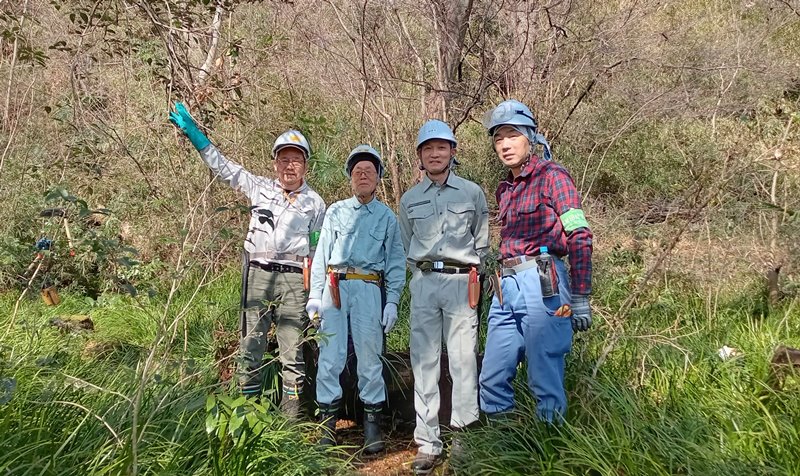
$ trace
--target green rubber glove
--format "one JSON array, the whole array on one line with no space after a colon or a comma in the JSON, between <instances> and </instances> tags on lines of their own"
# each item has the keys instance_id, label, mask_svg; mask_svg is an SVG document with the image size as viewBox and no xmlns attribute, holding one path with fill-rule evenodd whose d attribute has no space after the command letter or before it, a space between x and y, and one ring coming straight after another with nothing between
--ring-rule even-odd
<instances>
[{"instance_id":1,"label":"green rubber glove","mask_svg":"<svg viewBox=\"0 0 800 476\"><path fill-rule=\"evenodd\" d=\"M169 120L183 132L198 151L200 151L210 145L210 141L199 129L186 108L183 103L178 102L174 106L175 111L169 111Z\"/></svg>"}]
</instances>

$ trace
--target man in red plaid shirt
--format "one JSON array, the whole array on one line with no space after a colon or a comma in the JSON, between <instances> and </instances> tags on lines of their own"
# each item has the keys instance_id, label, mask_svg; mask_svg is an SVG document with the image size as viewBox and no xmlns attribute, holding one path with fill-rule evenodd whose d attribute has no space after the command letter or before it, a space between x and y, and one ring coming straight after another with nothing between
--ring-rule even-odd
<instances>
[{"instance_id":1,"label":"man in red plaid shirt","mask_svg":"<svg viewBox=\"0 0 800 476\"><path fill-rule=\"evenodd\" d=\"M500 251L501 269L500 291L496 290L489 313L487 338L480 380L480 406L490 419L498 419L514 409L514 394L512 384L518 364L524 355L527 360L528 384L537 401L537 417L544 421L558 423L564 418L567 406L564 384L565 357L571 348L573 331L586 331L592 324L590 304L592 235L581 207L579 194L569 173L561 166L551 160L550 149L544 137L538 133L535 119L529 108L518 101L508 99L487 115L485 123L499 159L510 170L507 178L499 184L496 194L502 227ZM534 147L540 143L545 151L542 158L534 154ZM569 274L562 258L569 255Z\"/></svg>"}]
</instances>

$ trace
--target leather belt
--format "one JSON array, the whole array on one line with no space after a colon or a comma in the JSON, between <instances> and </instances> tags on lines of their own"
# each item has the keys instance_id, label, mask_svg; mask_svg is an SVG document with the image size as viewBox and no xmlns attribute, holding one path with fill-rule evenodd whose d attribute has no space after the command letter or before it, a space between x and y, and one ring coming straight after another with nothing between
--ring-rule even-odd
<instances>
[{"instance_id":1,"label":"leather belt","mask_svg":"<svg viewBox=\"0 0 800 476\"><path fill-rule=\"evenodd\" d=\"M440 261L420 261L415 263L415 266L423 272L434 272L446 274L468 274L473 266L478 266L476 265L464 265L460 263L455 263Z\"/></svg>"},{"instance_id":2,"label":"leather belt","mask_svg":"<svg viewBox=\"0 0 800 476\"><path fill-rule=\"evenodd\" d=\"M538 256L538 253L534 255L522 255L501 260L501 265L506 268L511 268L519 265L523 263L531 261L535 261L536 256Z\"/></svg>"},{"instance_id":3,"label":"leather belt","mask_svg":"<svg viewBox=\"0 0 800 476\"><path fill-rule=\"evenodd\" d=\"M330 267L328 272L333 272L338 280L353 280L374 281L376 282L381 280L381 274L377 272L356 267Z\"/></svg>"},{"instance_id":4,"label":"leather belt","mask_svg":"<svg viewBox=\"0 0 800 476\"><path fill-rule=\"evenodd\" d=\"M512 276L534 267L538 265L538 264L535 260L531 259L531 260L523 262L517 265L509 267L505 266L501 267L501 276L503 277Z\"/></svg>"},{"instance_id":5,"label":"leather belt","mask_svg":"<svg viewBox=\"0 0 800 476\"><path fill-rule=\"evenodd\" d=\"M250 265L255 266L265 271L271 272L288 273L303 273L303 268L295 266L276 263L263 263L256 261L250 261Z\"/></svg>"}]
</instances>

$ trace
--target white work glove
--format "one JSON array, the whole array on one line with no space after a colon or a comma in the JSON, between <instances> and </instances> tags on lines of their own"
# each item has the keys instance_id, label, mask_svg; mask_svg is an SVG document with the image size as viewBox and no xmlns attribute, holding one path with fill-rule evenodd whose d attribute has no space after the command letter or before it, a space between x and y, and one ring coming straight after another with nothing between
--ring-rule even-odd
<instances>
[{"instance_id":1,"label":"white work glove","mask_svg":"<svg viewBox=\"0 0 800 476\"><path fill-rule=\"evenodd\" d=\"M310 298L306 305L306 310L311 323L318 330L321 324L322 314L321 310L322 304L321 299Z\"/></svg>"},{"instance_id":2,"label":"white work glove","mask_svg":"<svg viewBox=\"0 0 800 476\"><path fill-rule=\"evenodd\" d=\"M383 315L381 323L383 327L385 334L388 334L396 323L398 315L397 310L397 305L394 303L387 303L384 308Z\"/></svg>"}]
</instances>

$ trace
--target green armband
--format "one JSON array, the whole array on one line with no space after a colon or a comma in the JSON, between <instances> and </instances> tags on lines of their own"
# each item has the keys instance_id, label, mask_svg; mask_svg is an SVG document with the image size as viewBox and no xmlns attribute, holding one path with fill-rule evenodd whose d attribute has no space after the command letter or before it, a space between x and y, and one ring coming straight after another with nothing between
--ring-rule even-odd
<instances>
[{"instance_id":1,"label":"green armband","mask_svg":"<svg viewBox=\"0 0 800 476\"><path fill-rule=\"evenodd\" d=\"M571 208L560 216L560 219L565 232L569 233L581 227L589 228L589 225L585 217L585 215L582 209Z\"/></svg>"},{"instance_id":2,"label":"green armband","mask_svg":"<svg viewBox=\"0 0 800 476\"><path fill-rule=\"evenodd\" d=\"M310 247L316 247L318 243L320 235L320 231L314 231L309 234L309 237Z\"/></svg>"}]
</instances>

